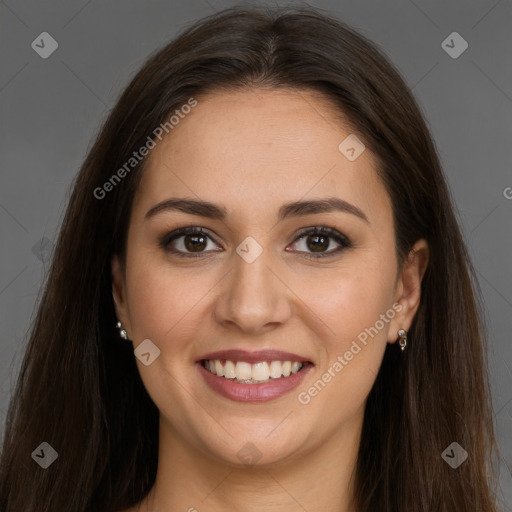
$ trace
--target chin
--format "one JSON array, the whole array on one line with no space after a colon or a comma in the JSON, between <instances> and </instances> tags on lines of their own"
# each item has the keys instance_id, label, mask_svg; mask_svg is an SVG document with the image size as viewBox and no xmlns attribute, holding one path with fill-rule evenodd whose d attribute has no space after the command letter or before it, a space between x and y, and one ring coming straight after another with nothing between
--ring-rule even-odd
<instances>
[{"instance_id":1,"label":"chin","mask_svg":"<svg viewBox=\"0 0 512 512\"><path fill-rule=\"evenodd\" d=\"M284 462L297 455L303 446L306 436L300 436L296 429L284 430L278 433L274 430L279 422L272 422L272 426L266 424L264 429L252 429L245 423L246 428L237 432L230 432L233 437L224 436L225 443L219 445L218 438L211 445L208 440L204 440L205 447L215 459L220 460L229 465L234 465L238 467L246 467L251 466L262 468L270 467Z\"/></svg>"}]
</instances>

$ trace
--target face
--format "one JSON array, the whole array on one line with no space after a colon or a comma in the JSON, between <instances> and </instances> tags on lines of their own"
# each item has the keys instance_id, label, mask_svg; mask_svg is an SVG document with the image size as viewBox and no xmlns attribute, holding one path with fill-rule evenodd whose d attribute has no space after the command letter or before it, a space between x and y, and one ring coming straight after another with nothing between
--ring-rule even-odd
<instances>
[{"instance_id":1,"label":"face","mask_svg":"<svg viewBox=\"0 0 512 512\"><path fill-rule=\"evenodd\" d=\"M360 147L352 138L339 150L340 143L352 135L328 101L312 91L254 90L215 93L198 100L197 105L151 153L133 204L129 228L125 269L115 257L112 265L116 311L136 349L142 341L160 350L159 357L145 356L149 366L136 359L145 387L160 411L161 425L181 442L219 461L240 465L243 451L258 449L261 464L290 460L315 450L352 425L360 425L367 396L377 375L387 343L396 342L398 328L409 329L419 301L419 287L427 256L413 259L397 270L392 205L376 170L378 164L367 148L354 160ZM184 205L174 208L170 200L186 199L211 203L216 207ZM326 200L317 209L290 203ZM427 252L423 240L416 247L420 256ZM189 228L193 233L178 233L180 228ZM237 382L252 378L252 383Z\"/></svg>"}]
</instances>

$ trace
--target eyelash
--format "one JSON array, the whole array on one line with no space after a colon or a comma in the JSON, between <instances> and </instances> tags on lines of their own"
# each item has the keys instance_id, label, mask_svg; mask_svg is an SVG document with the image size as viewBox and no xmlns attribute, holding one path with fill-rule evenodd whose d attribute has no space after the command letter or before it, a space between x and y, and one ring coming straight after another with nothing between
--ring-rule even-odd
<instances>
[{"instance_id":1,"label":"eyelash","mask_svg":"<svg viewBox=\"0 0 512 512\"><path fill-rule=\"evenodd\" d=\"M301 256L307 259L318 260L318 259L337 255L344 249L352 247L352 244L348 238L336 230L325 226L315 226L314 228L303 231L296 237L292 244L294 244L303 238L312 235L324 235L338 243L341 246L327 253L305 253ZM201 228L195 227L184 227L171 232L162 237L159 244L161 248L180 257L187 258L194 258L204 256L205 252L193 253L186 253L170 247L171 242L185 235L201 235L211 239L218 245L212 237Z\"/></svg>"}]
</instances>

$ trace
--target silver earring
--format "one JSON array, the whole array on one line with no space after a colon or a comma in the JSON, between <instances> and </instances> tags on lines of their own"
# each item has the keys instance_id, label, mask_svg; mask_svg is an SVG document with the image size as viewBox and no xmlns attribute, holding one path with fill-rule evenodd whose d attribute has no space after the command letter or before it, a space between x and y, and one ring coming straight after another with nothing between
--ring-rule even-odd
<instances>
[{"instance_id":1,"label":"silver earring","mask_svg":"<svg viewBox=\"0 0 512 512\"><path fill-rule=\"evenodd\" d=\"M116 325L117 328L120 329L119 336L120 334L120 337L126 340L128 339L126 330L122 329L122 325L120 321L118 321Z\"/></svg>"},{"instance_id":2,"label":"silver earring","mask_svg":"<svg viewBox=\"0 0 512 512\"><path fill-rule=\"evenodd\" d=\"M403 329L399 329L398 332L399 340L399 344L402 351L406 348L407 342L407 331Z\"/></svg>"}]
</instances>

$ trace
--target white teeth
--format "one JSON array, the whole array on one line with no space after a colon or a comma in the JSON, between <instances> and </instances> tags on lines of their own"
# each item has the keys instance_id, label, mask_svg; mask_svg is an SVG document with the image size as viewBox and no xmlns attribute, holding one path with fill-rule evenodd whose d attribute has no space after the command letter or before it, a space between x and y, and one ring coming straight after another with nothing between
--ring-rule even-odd
<instances>
[{"instance_id":1,"label":"white teeth","mask_svg":"<svg viewBox=\"0 0 512 512\"><path fill-rule=\"evenodd\" d=\"M224 377L231 379L232 379L236 378L235 365L232 361L227 360L225 363L224 368Z\"/></svg>"},{"instance_id":2,"label":"white teeth","mask_svg":"<svg viewBox=\"0 0 512 512\"><path fill-rule=\"evenodd\" d=\"M228 360L224 361L218 360L205 360L204 367L214 374L218 376L236 380L245 383L252 383L265 382L271 379L278 379L282 377L288 377L292 374L296 374L304 365L304 363L287 361L271 361L270 364L266 361L251 364L241 361L235 362Z\"/></svg>"},{"instance_id":3,"label":"white teeth","mask_svg":"<svg viewBox=\"0 0 512 512\"><path fill-rule=\"evenodd\" d=\"M291 365L291 371L293 374L297 373L300 369L302 365L298 362L292 362Z\"/></svg>"},{"instance_id":4,"label":"white teeth","mask_svg":"<svg viewBox=\"0 0 512 512\"><path fill-rule=\"evenodd\" d=\"M267 362L260 362L262 363L257 363L253 365L252 366L252 379L256 381L265 381L269 379L270 373L269 367Z\"/></svg>"},{"instance_id":5,"label":"white teeth","mask_svg":"<svg viewBox=\"0 0 512 512\"><path fill-rule=\"evenodd\" d=\"M280 361L272 361L270 365L270 375L273 379L278 378L280 378L282 374L282 365Z\"/></svg>"},{"instance_id":6,"label":"white teeth","mask_svg":"<svg viewBox=\"0 0 512 512\"><path fill-rule=\"evenodd\" d=\"M216 360L214 364L215 364L215 373L219 376L224 376L223 366L222 365L221 361L217 360Z\"/></svg>"},{"instance_id":7,"label":"white teeth","mask_svg":"<svg viewBox=\"0 0 512 512\"><path fill-rule=\"evenodd\" d=\"M240 379L241 380L249 380L252 378L252 374L251 365L248 363L239 361L238 363L237 361L235 368L236 378Z\"/></svg>"}]
</instances>

